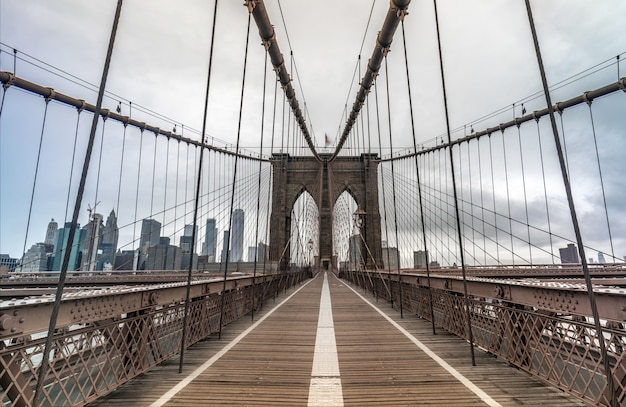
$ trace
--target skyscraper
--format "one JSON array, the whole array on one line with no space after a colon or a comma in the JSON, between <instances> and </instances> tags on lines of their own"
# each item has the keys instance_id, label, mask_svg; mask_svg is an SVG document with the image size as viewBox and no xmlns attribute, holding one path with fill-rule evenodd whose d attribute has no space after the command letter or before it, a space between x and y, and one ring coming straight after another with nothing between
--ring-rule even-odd
<instances>
[{"instance_id":1,"label":"skyscraper","mask_svg":"<svg viewBox=\"0 0 626 407\"><path fill-rule=\"evenodd\" d=\"M117 248L119 233L117 222L117 218L113 209L107 219L103 231L100 246L101 253L98 258L99 268L101 268L104 264L109 263L112 265L115 263L114 259Z\"/></svg>"},{"instance_id":2,"label":"skyscraper","mask_svg":"<svg viewBox=\"0 0 626 407\"><path fill-rule=\"evenodd\" d=\"M204 246L203 254L208 256L208 261L213 263L216 259L216 246L217 236L216 219L208 219L206 223L205 239Z\"/></svg>"},{"instance_id":3,"label":"skyscraper","mask_svg":"<svg viewBox=\"0 0 626 407\"><path fill-rule=\"evenodd\" d=\"M569 263L573 263L577 264L580 263L577 248L573 243L569 243L566 248L559 248L560 259L562 264Z\"/></svg>"},{"instance_id":4,"label":"skyscraper","mask_svg":"<svg viewBox=\"0 0 626 407\"><path fill-rule=\"evenodd\" d=\"M51 245L55 245L56 243L58 231L58 223L53 220L55 219L52 219L49 223L47 229L46 236L44 242L44 244Z\"/></svg>"},{"instance_id":5,"label":"skyscraper","mask_svg":"<svg viewBox=\"0 0 626 407\"><path fill-rule=\"evenodd\" d=\"M223 263L226 262L230 249L229 244L230 234L228 230L225 230L223 236L222 250L221 257L220 261Z\"/></svg>"},{"instance_id":6,"label":"skyscraper","mask_svg":"<svg viewBox=\"0 0 626 407\"><path fill-rule=\"evenodd\" d=\"M85 227L85 243L83 248L82 263L81 269L87 271L92 271L96 270L98 248L102 240L103 226L103 215L96 213L94 213L90 222Z\"/></svg>"},{"instance_id":7,"label":"skyscraper","mask_svg":"<svg viewBox=\"0 0 626 407\"><path fill-rule=\"evenodd\" d=\"M179 241L179 245L183 252L183 253L187 253L191 251L191 247L193 235L193 225L185 225L184 227L184 231L183 236L181 236ZM196 230L197 232L197 227Z\"/></svg>"},{"instance_id":8,"label":"skyscraper","mask_svg":"<svg viewBox=\"0 0 626 407\"><path fill-rule=\"evenodd\" d=\"M38 272L47 270L47 249L53 246L42 243L36 243L26 252L22 258L21 265L21 272ZM48 248L45 247L49 246Z\"/></svg>"},{"instance_id":9,"label":"skyscraper","mask_svg":"<svg viewBox=\"0 0 626 407\"><path fill-rule=\"evenodd\" d=\"M196 257L195 253L192 253L193 235L194 230L193 225L184 225L184 234L180 238L180 250L182 254L182 261L180 265L181 269L189 269L190 262L194 262L194 264L198 261L194 259ZM196 229L197 232L197 226Z\"/></svg>"},{"instance_id":10,"label":"skyscraper","mask_svg":"<svg viewBox=\"0 0 626 407\"><path fill-rule=\"evenodd\" d=\"M80 228L80 224L77 224L72 246L70 252L70 257L68 265L68 270L76 270L80 267L85 236L85 230ZM55 256L52 270L59 271L61 268L67 247L69 238L69 234L71 227L71 222L65 223L65 227L58 230L57 241L55 247Z\"/></svg>"},{"instance_id":11,"label":"skyscraper","mask_svg":"<svg viewBox=\"0 0 626 407\"><path fill-rule=\"evenodd\" d=\"M230 253L230 261L235 262L239 262L243 260L244 234L244 211L241 209L234 209L232 217L232 231Z\"/></svg>"},{"instance_id":12,"label":"skyscraper","mask_svg":"<svg viewBox=\"0 0 626 407\"><path fill-rule=\"evenodd\" d=\"M426 268L427 264L427 251L423 250L413 251L414 255L414 268Z\"/></svg>"},{"instance_id":13,"label":"skyscraper","mask_svg":"<svg viewBox=\"0 0 626 407\"><path fill-rule=\"evenodd\" d=\"M147 248L159 244L160 240L161 223L153 219L143 219L142 224L140 240L140 248L147 251Z\"/></svg>"}]
</instances>

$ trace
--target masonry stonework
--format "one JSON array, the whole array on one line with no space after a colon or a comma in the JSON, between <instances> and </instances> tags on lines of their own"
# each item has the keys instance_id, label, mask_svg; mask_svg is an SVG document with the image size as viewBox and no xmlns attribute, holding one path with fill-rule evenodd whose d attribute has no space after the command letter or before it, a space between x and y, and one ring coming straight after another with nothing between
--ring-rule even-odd
<instances>
[{"instance_id":1,"label":"masonry stonework","mask_svg":"<svg viewBox=\"0 0 626 407\"><path fill-rule=\"evenodd\" d=\"M346 190L354 198L357 204L366 214L362 233L367 246L362 246L367 269L382 267L381 226L378 199L378 167L379 161L376 154L362 154L357 157L337 157L330 162L330 155L320 154L322 162L313 157L297 157L286 154L274 154L272 158L273 178L272 209L270 224L270 260L280 263L281 270L290 264L289 256L290 250L289 243L292 209L296 201L303 192L308 192L316 203L319 213L319 252L315 266L327 269L336 268L336 259L333 253L333 239L332 220L334 205L341 194Z\"/></svg>"}]
</instances>

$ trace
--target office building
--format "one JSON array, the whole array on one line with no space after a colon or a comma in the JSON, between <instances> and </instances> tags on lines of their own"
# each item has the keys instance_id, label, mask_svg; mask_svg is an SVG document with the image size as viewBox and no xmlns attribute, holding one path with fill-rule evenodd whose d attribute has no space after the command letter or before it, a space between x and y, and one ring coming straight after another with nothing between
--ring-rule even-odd
<instances>
[{"instance_id":1,"label":"office building","mask_svg":"<svg viewBox=\"0 0 626 407\"><path fill-rule=\"evenodd\" d=\"M427 264L427 251L421 250L420 250L412 252L414 253L414 268L426 268Z\"/></svg>"},{"instance_id":2,"label":"office building","mask_svg":"<svg viewBox=\"0 0 626 407\"><path fill-rule=\"evenodd\" d=\"M203 246L202 254L208 256L208 262L214 262L216 253L217 234L216 219L209 219L206 221L205 240Z\"/></svg>"},{"instance_id":3,"label":"office building","mask_svg":"<svg viewBox=\"0 0 626 407\"><path fill-rule=\"evenodd\" d=\"M147 252L147 248L151 246L158 245L159 243L161 228L161 223L153 219L143 219L142 223L140 239L140 247L142 250Z\"/></svg>"},{"instance_id":4,"label":"office building","mask_svg":"<svg viewBox=\"0 0 626 407\"><path fill-rule=\"evenodd\" d=\"M48 270L48 254L53 251L54 246L43 243L36 243L26 252L22 258L20 269L20 271L27 273L30 272L40 272Z\"/></svg>"},{"instance_id":5,"label":"office building","mask_svg":"<svg viewBox=\"0 0 626 407\"><path fill-rule=\"evenodd\" d=\"M230 257L230 261L235 262L239 262L243 260L244 234L244 219L245 217L243 209L234 209L232 217L232 233L231 238Z\"/></svg>"},{"instance_id":6,"label":"office building","mask_svg":"<svg viewBox=\"0 0 626 407\"><path fill-rule=\"evenodd\" d=\"M0 254L0 275L5 272L7 273L14 272L19 262L17 258L12 258L7 254Z\"/></svg>"},{"instance_id":7,"label":"office building","mask_svg":"<svg viewBox=\"0 0 626 407\"><path fill-rule=\"evenodd\" d=\"M83 248L86 231L77 224L71 248L68 266L67 270L72 271L80 269L82 258ZM66 250L68 245L69 235L71 227L71 222L66 222L64 228L58 229L57 241L55 245L54 256L54 260L52 270L56 271L60 271L62 266Z\"/></svg>"},{"instance_id":8,"label":"office building","mask_svg":"<svg viewBox=\"0 0 626 407\"><path fill-rule=\"evenodd\" d=\"M44 242L44 244L51 245L55 246L56 242L58 233L58 223L53 220L55 219L52 219L48 224L46 235Z\"/></svg>"},{"instance_id":9,"label":"office building","mask_svg":"<svg viewBox=\"0 0 626 407\"><path fill-rule=\"evenodd\" d=\"M85 243L83 248L82 263L81 269L85 271L93 271L97 269L96 264L97 262L98 248L102 240L103 226L103 215L96 213L94 213L90 222L84 227L85 231Z\"/></svg>"},{"instance_id":10,"label":"office building","mask_svg":"<svg viewBox=\"0 0 626 407\"><path fill-rule=\"evenodd\" d=\"M566 248L560 248L559 250L561 263L564 264L570 263L579 264L580 262L578 254L577 248L573 243L569 243Z\"/></svg>"},{"instance_id":11,"label":"office building","mask_svg":"<svg viewBox=\"0 0 626 407\"><path fill-rule=\"evenodd\" d=\"M230 234L228 230L225 230L223 234L222 250L221 255L220 261L223 263L227 261L227 260L232 261L229 257L230 249L230 244L229 240L230 238Z\"/></svg>"},{"instance_id":12,"label":"office building","mask_svg":"<svg viewBox=\"0 0 626 407\"><path fill-rule=\"evenodd\" d=\"M119 235L119 232L117 224L117 218L113 209L109 215L103 228L102 239L99 246L100 252L98 256L98 269L104 269L106 264L111 264L112 266L115 262L114 258L116 254Z\"/></svg>"},{"instance_id":13,"label":"office building","mask_svg":"<svg viewBox=\"0 0 626 407\"><path fill-rule=\"evenodd\" d=\"M399 253L397 247L382 247L382 255L384 267L386 269L390 269L395 270L399 268Z\"/></svg>"}]
</instances>

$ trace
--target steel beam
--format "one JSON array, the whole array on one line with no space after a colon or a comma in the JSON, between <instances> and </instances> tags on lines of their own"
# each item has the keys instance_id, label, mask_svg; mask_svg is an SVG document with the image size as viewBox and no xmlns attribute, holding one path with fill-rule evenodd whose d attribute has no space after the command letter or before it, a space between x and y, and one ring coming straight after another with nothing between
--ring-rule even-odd
<instances>
[{"instance_id":1,"label":"steel beam","mask_svg":"<svg viewBox=\"0 0 626 407\"><path fill-rule=\"evenodd\" d=\"M125 286L91 290L63 294L59 311L57 327L61 328L79 324L92 323L145 309L163 307L184 302L186 295L186 283L181 282L140 287L131 287ZM47 331L49 319L54 301L54 295L45 295L36 297L12 300L2 302L0 308L0 340L7 338L26 336ZM222 292L223 279L216 279L209 282L192 282L190 298L194 299ZM236 277L226 280L226 292L253 284L253 277ZM267 279L281 278L277 275L267 275Z\"/></svg>"},{"instance_id":2,"label":"steel beam","mask_svg":"<svg viewBox=\"0 0 626 407\"><path fill-rule=\"evenodd\" d=\"M391 0L389 8L381 30L378 34L375 47L371 57L368 62L366 71L360 83L360 87L357 93L356 98L351 111L347 118L345 126L335 151L329 161L332 161L339 153L359 115L361 109L379 72L383 59L389 50L396 30L400 22L407 13L410 0Z\"/></svg>"},{"instance_id":3,"label":"steel beam","mask_svg":"<svg viewBox=\"0 0 626 407\"><path fill-rule=\"evenodd\" d=\"M39 85L16 76L12 73L7 71L0 71L0 81L5 88L12 86L37 94L43 97L47 100L54 100L67 105L74 107L80 111L84 110L95 113L95 105L88 103L84 100L75 98L56 91L52 88ZM101 109L101 115L103 119L112 119L121 122L125 126L129 125L137 128L143 131L146 130L155 134L165 136L169 139L173 139L187 144L205 148L228 155L259 161L269 162L269 160L258 157L242 154L191 139L136 120L126 116L113 112L108 109Z\"/></svg>"},{"instance_id":4,"label":"steel beam","mask_svg":"<svg viewBox=\"0 0 626 407\"><path fill-rule=\"evenodd\" d=\"M262 0L247 0L245 4L253 16L259 31L260 36L264 46L269 55L277 77L281 84L283 90L294 115L309 147L311 151L318 161L322 161L316 150L312 139L306 124L305 118L301 110L292 85L290 76L285 65L283 56L276 40L274 28L271 23L266 9Z\"/></svg>"},{"instance_id":5,"label":"steel beam","mask_svg":"<svg viewBox=\"0 0 626 407\"><path fill-rule=\"evenodd\" d=\"M497 279L468 277L467 282L468 295L472 297L488 299L521 305L536 309L563 314L579 315L588 317L592 315L585 284L581 278L580 283L545 282L536 280ZM594 290L600 318L603 319L622 322L626 321L626 289L604 286L596 286ZM433 289L437 289L463 295L463 282L461 276L446 276L430 273L430 285ZM402 273L401 280L403 284L420 286L424 288L428 287L426 274ZM382 274L383 278L397 281L397 275L390 276Z\"/></svg>"}]
</instances>

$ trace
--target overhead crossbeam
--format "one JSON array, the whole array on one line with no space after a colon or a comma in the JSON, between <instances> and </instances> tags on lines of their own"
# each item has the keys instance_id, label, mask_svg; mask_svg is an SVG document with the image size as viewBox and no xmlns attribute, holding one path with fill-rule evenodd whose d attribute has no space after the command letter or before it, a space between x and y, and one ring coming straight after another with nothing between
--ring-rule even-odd
<instances>
[{"instance_id":1,"label":"overhead crossbeam","mask_svg":"<svg viewBox=\"0 0 626 407\"><path fill-rule=\"evenodd\" d=\"M105 119L111 119L123 123L124 126L132 126L144 131L152 132L156 135L162 135L170 139L174 139L189 145L193 145L228 155L258 161L268 162L268 159L263 159L261 156L257 157L221 148L196 140L191 139L146 123L131 118L111 111L108 109L100 109L100 115ZM0 71L0 82L6 88L13 86L39 95L43 97L47 100L54 100L67 105L72 106L81 111L95 112L95 105L91 104L82 99L78 99L56 91L52 88L39 85L16 76L12 73L7 71Z\"/></svg>"},{"instance_id":2,"label":"overhead crossbeam","mask_svg":"<svg viewBox=\"0 0 626 407\"><path fill-rule=\"evenodd\" d=\"M335 151L329 160L332 161L337 156L351 131L365 102L371 88L377 76L384 57L388 53L396 30L400 22L406 14L410 0L391 0L389 8L381 30L378 34L376 42L376 46L368 62L366 71L360 83L360 87L356 95L356 99L354 103L351 111L347 118L346 124L340 138Z\"/></svg>"},{"instance_id":3,"label":"overhead crossbeam","mask_svg":"<svg viewBox=\"0 0 626 407\"><path fill-rule=\"evenodd\" d=\"M316 150L312 139L306 124L305 118L300 108L295 92L291 83L291 79L285 65L283 56L276 40L274 29L269 19L266 9L262 0L248 0L245 4L253 16L258 28L264 46L269 55L277 77L279 81L298 124L311 151L318 161L322 161Z\"/></svg>"},{"instance_id":4,"label":"overhead crossbeam","mask_svg":"<svg viewBox=\"0 0 626 407\"><path fill-rule=\"evenodd\" d=\"M444 143L431 147L393 157L381 158L381 162L406 159L418 155L423 155L435 151L443 149L479 138L483 136L488 136L494 133L502 132L506 129L514 127L518 127L522 124L533 120L538 121L540 118L549 114L549 108L545 108L500 124L451 141L448 143ZM554 112L561 114L565 109L585 103L589 104L596 99L618 91L626 92L626 77L622 77L618 81L594 90L585 92L581 95L575 97L561 102L555 103L552 108Z\"/></svg>"}]
</instances>

